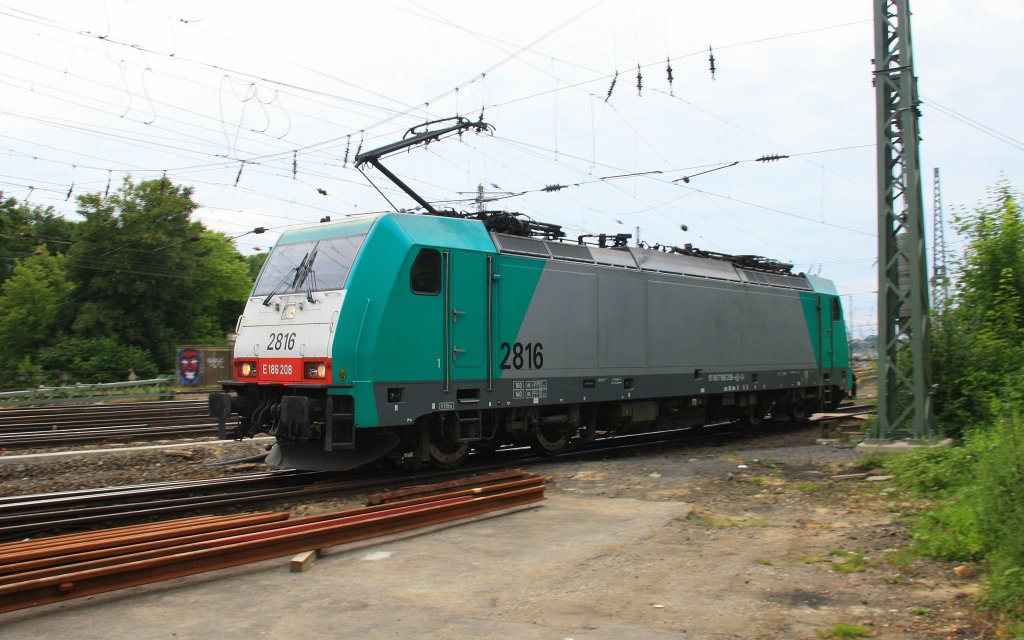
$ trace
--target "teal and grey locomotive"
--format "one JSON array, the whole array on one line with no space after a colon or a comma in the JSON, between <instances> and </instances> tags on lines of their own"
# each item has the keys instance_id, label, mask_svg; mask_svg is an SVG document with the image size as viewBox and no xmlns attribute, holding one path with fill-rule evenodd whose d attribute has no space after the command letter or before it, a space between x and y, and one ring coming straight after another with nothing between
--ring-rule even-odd
<instances>
[{"instance_id":1,"label":"teal and grey locomotive","mask_svg":"<svg viewBox=\"0 0 1024 640\"><path fill-rule=\"evenodd\" d=\"M285 231L271 252L238 323L232 379L210 398L211 413L220 419L222 437L246 437L265 432L277 438L267 462L280 466L310 469L345 469L383 456L444 467L460 464L470 450L486 451L508 443L529 444L542 453L555 454L575 439L737 420L756 425L768 416L804 419L810 412L836 406L852 386L845 324L837 291L827 279L791 272L790 266L751 256L727 256L690 249L628 247L622 242L575 243L558 240L554 226L532 234L503 218L385 213L324 222Z\"/></svg>"}]
</instances>

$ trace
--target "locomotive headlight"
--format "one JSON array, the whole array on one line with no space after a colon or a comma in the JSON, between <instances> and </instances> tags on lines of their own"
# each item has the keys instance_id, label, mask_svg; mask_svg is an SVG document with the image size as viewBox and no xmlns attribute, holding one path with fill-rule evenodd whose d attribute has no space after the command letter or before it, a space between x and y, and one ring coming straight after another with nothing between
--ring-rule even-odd
<instances>
[{"instance_id":1,"label":"locomotive headlight","mask_svg":"<svg viewBox=\"0 0 1024 640\"><path fill-rule=\"evenodd\" d=\"M238 370L241 377L245 378L254 377L256 374L256 363L246 361L239 364Z\"/></svg>"},{"instance_id":2,"label":"locomotive headlight","mask_svg":"<svg viewBox=\"0 0 1024 640\"><path fill-rule=\"evenodd\" d=\"M324 379L327 375L327 367L325 363L321 362L307 362L305 366L306 377L312 379Z\"/></svg>"},{"instance_id":3,"label":"locomotive headlight","mask_svg":"<svg viewBox=\"0 0 1024 640\"><path fill-rule=\"evenodd\" d=\"M284 308L281 316L283 320L290 320L294 319L296 315L297 309L295 304L287 304Z\"/></svg>"}]
</instances>

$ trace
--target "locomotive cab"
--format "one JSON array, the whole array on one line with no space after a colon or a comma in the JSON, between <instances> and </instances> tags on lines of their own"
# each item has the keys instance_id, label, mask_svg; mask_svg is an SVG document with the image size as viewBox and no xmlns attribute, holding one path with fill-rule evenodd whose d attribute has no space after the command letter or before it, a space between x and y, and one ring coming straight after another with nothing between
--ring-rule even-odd
<instances>
[{"instance_id":1,"label":"locomotive cab","mask_svg":"<svg viewBox=\"0 0 1024 640\"><path fill-rule=\"evenodd\" d=\"M338 321L346 296L345 285L374 219L365 217L286 231L268 257L237 324L231 381L222 381L223 393L210 394L210 413L220 419L220 438L243 438L265 433L276 437L279 445L270 458L283 463L280 445L311 445L316 449L355 448L355 438L350 409L333 398L330 390L346 383L346 370L333 365L332 350ZM232 414L239 416L234 433L228 434L226 424Z\"/></svg>"},{"instance_id":2,"label":"locomotive cab","mask_svg":"<svg viewBox=\"0 0 1024 640\"><path fill-rule=\"evenodd\" d=\"M486 253L495 251L489 237L477 222L449 220L439 228L435 219L397 214L379 214L314 225L286 231L270 254L238 322L232 380L222 382L223 392L210 395L211 414L221 419L221 437L243 438L266 432L278 440L267 461L272 465L324 469L346 469L382 456L404 441L403 452L431 448L411 426L434 408L427 399L439 392L452 390L459 380L485 378L485 318ZM230 434L226 424L237 413L237 427ZM463 445L453 444L456 453L464 452Z\"/></svg>"}]
</instances>

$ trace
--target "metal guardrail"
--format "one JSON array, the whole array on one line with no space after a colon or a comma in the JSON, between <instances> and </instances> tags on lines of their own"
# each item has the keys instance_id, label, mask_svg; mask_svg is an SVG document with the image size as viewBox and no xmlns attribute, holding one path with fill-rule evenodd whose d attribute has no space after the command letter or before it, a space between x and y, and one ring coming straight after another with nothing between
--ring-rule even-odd
<instances>
[{"instance_id":1,"label":"metal guardrail","mask_svg":"<svg viewBox=\"0 0 1024 640\"><path fill-rule=\"evenodd\" d=\"M107 383L83 384L49 387L42 386L34 389L0 392L0 406L29 406L79 402L91 400L100 401L127 398L138 398L155 397L161 399L174 399L174 376L161 376L153 379Z\"/></svg>"}]
</instances>

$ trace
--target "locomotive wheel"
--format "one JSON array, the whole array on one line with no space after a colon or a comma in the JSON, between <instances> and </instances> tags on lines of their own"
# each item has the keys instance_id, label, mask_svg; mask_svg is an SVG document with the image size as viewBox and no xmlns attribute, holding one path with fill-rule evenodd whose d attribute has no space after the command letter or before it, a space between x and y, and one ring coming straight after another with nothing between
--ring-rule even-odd
<instances>
[{"instance_id":1,"label":"locomotive wheel","mask_svg":"<svg viewBox=\"0 0 1024 640\"><path fill-rule=\"evenodd\" d=\"M449 420L440 417L432 421L430 429L430 441L428 453L432 466L439 469L451 469L460 466L469 454L470 447L469 443L459 443L456 439L456 427L453 423L453 419Z\"/></svg>"},{"instance_id":2,"label":"locomotive wheel","mask_svg":"<svg viewBox=\"0 0 1024 640\"><path fill-rule=\"evenodd\" d=\"M789 408L788 413L792 421L799 423L806 422L810 416L810 412L805 403L794 403Z\"/></svg>"},{"instance_id":3,"label":"locomotive wheel","mask_svg":"<svg viewBox=\"0 0 1024 640\"><path fill-rule=\"evenodd\" d=\"M529 435L529 444L532 450L539 455L546 456L554 456L561 452L568 445L569 439L569 434L567 429L554 426L538 426L535 431Z\"/></svg>"}]
</instances>

